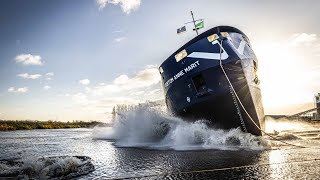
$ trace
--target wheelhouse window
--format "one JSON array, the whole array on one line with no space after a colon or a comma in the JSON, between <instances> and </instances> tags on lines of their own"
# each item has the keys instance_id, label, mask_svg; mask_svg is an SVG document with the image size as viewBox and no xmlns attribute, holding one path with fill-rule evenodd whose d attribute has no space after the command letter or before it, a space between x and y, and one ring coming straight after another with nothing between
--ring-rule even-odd
<instances>
[{"instance_id":1,"label":"wheelhouse window","mask_svg":"<svg viewBox=\"0 0 320 180\"><path fill-rule=\"evenodd\" d=\"M176 62L178 62L184 58L188 56L188 54L186 50L185 49L183 50L177 54L175 56Z\"/></svg>"}]
</instances>

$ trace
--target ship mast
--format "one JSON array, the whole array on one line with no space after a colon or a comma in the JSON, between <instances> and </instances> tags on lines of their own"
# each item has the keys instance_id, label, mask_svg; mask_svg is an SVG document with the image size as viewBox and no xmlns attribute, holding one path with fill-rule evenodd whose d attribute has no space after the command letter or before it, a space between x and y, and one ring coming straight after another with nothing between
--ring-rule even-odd
<instances>
[{"instance_id":1,"label":"ship mast","mask_svg":"<svg viewBox=\"0 0 320 180\"><path fill-rule=\"evenodd\" d=\"M186 24L193 23L194 27L194 29L192 30L196 31L197 37L199 33L198 32L198 28L196 27L196 23L197 21L201 21L204 19L200 19L196 20L195 21L194 16L192 11L189 12L191 12L192 20L191 22L184 23Z\"/></svg>"},{"instance_id":2,"label":"ship mast","mask_svg":"<svg viewBox=\"0 0 320 180\"><path fill-rule=\"evenodd\" d=\"M197 30L195 22L196 22L194 19L193 12L191 10L191 14L193 21L194 26L197 36L198 34L198 30Z\"/></svg>"}]
</instances>

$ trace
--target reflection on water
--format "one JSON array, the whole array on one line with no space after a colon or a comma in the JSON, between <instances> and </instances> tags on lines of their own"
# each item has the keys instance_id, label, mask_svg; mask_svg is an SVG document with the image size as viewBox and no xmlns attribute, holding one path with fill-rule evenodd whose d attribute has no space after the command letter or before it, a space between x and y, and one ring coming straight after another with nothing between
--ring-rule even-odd
<instances>
[{"instance_id":1,"label":"reflection on water","mask_svg":"<svg viewBox=\"0 0 320 180\"><path fill-rule=\"evenodd\" d=\"M286 177L288 177L287 171L284 173L279 170L284 168L284 165L280 163L288 162L287 161L287 159L285 151L277 150L273 150L269 152L269 164L271 164L270 167L271 178L274 179L286 179Z\"/></svg>"}]
</instances>

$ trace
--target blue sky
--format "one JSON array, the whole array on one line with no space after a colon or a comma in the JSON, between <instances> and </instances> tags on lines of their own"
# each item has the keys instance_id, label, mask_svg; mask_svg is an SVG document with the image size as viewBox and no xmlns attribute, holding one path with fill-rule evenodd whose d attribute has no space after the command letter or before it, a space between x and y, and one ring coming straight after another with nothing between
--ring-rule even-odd
<instances>
[{"instance_id":1,"label":"blue sky","mask_svg":"<svg viewBox=\"0 0 320 180\"><path fill-rule=\"evenodd\" d=\"M84 120L108 120L113 105L120 103L135 103L163 98L157 67L167 57L182 45L195 36L191 26L187 26L187 33L176 35L176 29L191 20L190 9L194 12L196 18L205 18L205 27L201 32L218 25L229 25L237 27L248 35L260 62L261 85L266 113L271 114L291 113L297 110L312 106L313 96L320 88L317 83L320 79L320 43L319 36L320 32L319 13L320 2L314 1L285 0L281 1L260 1L250 0L225 2L209 0L182 0L178 1L110 0L47 1L39 0L2 0L0 6L0 119L33 119L46 120L50 119L63 121L79 119Z\"/></svg>"}]
</instances>

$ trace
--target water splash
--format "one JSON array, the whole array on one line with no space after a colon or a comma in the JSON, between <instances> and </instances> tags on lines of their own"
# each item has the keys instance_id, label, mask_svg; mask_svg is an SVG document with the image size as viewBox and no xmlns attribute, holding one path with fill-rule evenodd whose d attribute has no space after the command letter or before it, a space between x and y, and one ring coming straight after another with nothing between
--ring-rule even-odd
<instances>
[{"instance_id":1,"label":"water splash","mask_svg":"<svg viewBox=\"0 0 320 180\"><path fill-rule=\"evenodd\" d=\"M89 173L94 171L94 166L91 162L91 158L84 156L61 156L59 157L45 157L37 159L20 160L0 160L0 178L23 179L68 179L78 177Z\"/></svg>"},{"instance_id":2,"label":"water splash","mask_svg":"<svg viewBox=\"0 0 320 180\"><path fill-rule=\"evenodd\" d=\"M157 110L150 108L147 106L138 106L138 107L123 113L118 116L112 129L102 132L107 129L98 129L94 131L93 136L94 139L106 139L115 141L115 145L121 147L139 147L155 149L193 150L198 149L227 149L231 150L236 149L261 149L268 148L269 146L267 141L261 137L255 136L251 134L242 132L239 128L229 130L215 129L209 128L204 120L200 120L195 122L187 122Z\"/></svg>"},{"instance_id":3,"label":"water splash","mask_svg":"<svg viewBox=\"0 0 320 180\"><path fill-rule=\"evenodd\" d=\"M276 137L277 139L285 141L296 141L310 139L314 139L314 135L316 135L320 132L318 132L318 128L313 125L310 123L304 121L298 120L292 120L285 118L275 119L268 116L266 118L266 131ZM282 143L272 141L271 143L273 147L277 146L285 145ZM301 143L299 142L295 142L295 144L297 143ZM273 139L268 138L271 140Z\"/></svg>"},{"instance_id":4,"label":"water splash","mask_svg":"<svg viewBox=\"0 0 320 180\"><path fill-rule=\"evenodd\" d=\"M317 129L313 127L313 126L306 122L295 120L290 120L286 118L274 119L270 117L266 117L266 132L271 133L278 134L276 133L284 132L301 131L312 130Z\"/></svg>"}]
</instances>

